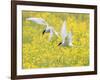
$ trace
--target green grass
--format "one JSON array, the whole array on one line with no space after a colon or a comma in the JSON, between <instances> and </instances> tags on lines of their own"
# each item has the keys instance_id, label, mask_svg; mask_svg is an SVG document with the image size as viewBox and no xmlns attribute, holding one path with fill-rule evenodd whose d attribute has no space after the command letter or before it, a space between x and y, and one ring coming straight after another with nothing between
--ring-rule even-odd
<instances>
[{"instance_id":1,"label":"green grass","mask_svg":"<svg viewBox=\"0 0 100 80\"><path fill-rule=\"evenodd\" d=\"M61 13L43 12L39 12L23 11L22 15L23 17L23 54L23 64L22 64L24 69L36 68L40 68L57 67L68 67L73 66L71 67L80 66L88 66L89 64L89 14L84 14L66 13ZM55 28L57 32L60 32L61 27L63 23L64 19L66 19L67 23L67 28L68 32L72 27L73 31L73 47L67 47L57 46L61 40L61 38L57 38L56 36L53 36L53 40L50 42L48 41L49 35L49 33L42 35L42 31L44 30L43 25L40 25L35 23L31 21L28 21L25 19L29 17L36 17L40 18L40 17L46 20L49 24Z\"/></svg>"}]
</instances>

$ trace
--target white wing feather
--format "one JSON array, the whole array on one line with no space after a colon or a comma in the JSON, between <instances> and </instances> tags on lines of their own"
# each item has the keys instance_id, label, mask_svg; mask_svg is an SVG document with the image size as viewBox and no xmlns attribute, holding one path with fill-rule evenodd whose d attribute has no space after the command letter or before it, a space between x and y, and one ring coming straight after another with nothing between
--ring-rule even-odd
<instances>
[{"instance_id":1,"label":"white wing feather","mask_svg":"<svg viewBox=\"0 0 100 80\"><path fill-rule=\"evenodd\" d=\"M30 17L30 18L25 19L28 20L29 20L34 22L38 24L45 25L47 24L45 20L41 18L34 18Z\"/></svg>"},{"instance_id":2,"label":"white wing feather","mask_svg":"<svg viewBox=\"0 0 100 80\"><path fill-rule=\"evenodd\" d=\"M60 37L57 31L54 30L55 35L59 38L60 38Z\"/></svg>"},{"instance_id":3,"label":"white wing feather","mask_svg":"<svg viewBox=\"0 0 100 80\"><path fill-rule=\"evenodd\" d=\"M68 37L68 44L69 46L73 46L72 41L72 34L73 33L69 32Z\"/></svg>"},{"instance_id":4,"label":"white wing feather","mask_svg":"<svg viewBox=\"0 0 100 80\"><path fill-rule=\"evenodd\" d=\"M65 41L66 35L67 37L66 25L66 21L64 21L62 26L61 33L62 40Z\"/></svg>"}]
</instances>

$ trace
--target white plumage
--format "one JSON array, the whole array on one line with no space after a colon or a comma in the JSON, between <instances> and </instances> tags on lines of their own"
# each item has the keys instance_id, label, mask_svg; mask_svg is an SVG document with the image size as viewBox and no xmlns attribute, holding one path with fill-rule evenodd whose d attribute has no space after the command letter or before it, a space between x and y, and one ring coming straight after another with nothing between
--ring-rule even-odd
<instances>
[{"instance_id":1,"label":"white plumage","mask_svg":"<svg viewBox=\"0 0 100 80\"><path fill-rule=\"evenodd\" d=\"M43 34L46 33L50 33L49 41L51 41L54 34L58 37L60 36L58 34L51 25L50 27L49 25L44 19L40 18L34 18L30 17L30 18L25 19L28 20L29 20L34 22L38 24L44 25L45 29L43 32Z\"/></svg>"},{"instance_id":2,"label":"white plumage","mask_svg":"<svg viewBox=\"0 0 100 80\"><path fill-rule=\"evenodd\" d=\"M62 43L61 41L60 45L65 46L71 46L69 47L73 46L72 41L72 32L70 31L71 32L67 32L66 27L66 21L64 21L62 26L61 31Z\"/></svg>"},{"instance_id":3,"label":"white plumage","mask_svg":"<svg viewBox=\"0 0 100 80\"><path fill-rule=\"evenodd\" d=\"M38 24L45 25L46 23L46 21L44 19L40 18L35 18L31 17L26 19L27 20L29 20L34 22Z\"/></svg>"},{"instance_id":4,"label":"white plumage","mask_svg":"<svg viewBox=\"0 0 100 80\"><path fill-rule=\"evenodd\" d=\"M49 26L49 25L44 19L40 18L34 18L30 17L30 18L25 19L28 20L29 20L34 22L38 24L44 25L45 29L43 32L43 34L46 33L50 33L49 40L50 41L51 41L54 34L58 37L59 37L58 32L56 32L54 28L51 26ZM62 42L58 45L67 46L71 46L69 47L73 46L72 41L72 32L70 31L71 32L67 32L66 26L67 28L66 21L64 21L61 28L61 32Z\"/></svg>"},{"instance_id":5,"label":"white plumage","mask_svg":"<svg viewBox=\"0 0 100 80\"><path fill-rule=\"evenodd\" d=\"M66 37L67 37L66 25L66 21L64 21L61 29L61 33L62 41L64 42Z\"/></svg>"}]
</instances>

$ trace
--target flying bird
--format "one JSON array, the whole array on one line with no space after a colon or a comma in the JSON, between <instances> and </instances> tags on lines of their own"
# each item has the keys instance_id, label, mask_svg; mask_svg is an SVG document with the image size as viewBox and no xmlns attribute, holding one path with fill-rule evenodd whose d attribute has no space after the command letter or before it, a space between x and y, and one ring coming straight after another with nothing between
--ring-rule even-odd
<instances>
[{"instance_id":1,"label":"flying bird","mask_svg":"<svg viewBox=\"0 0 100 80\"><path fill-rule=\"evenodd\" d=\"M58 37L59 37L58 32L56 32L54 28L47 23L44 19L40 18L35 18L31 17L26 19L27 20L29 20L41 25L44 25L45 28L42 33L44 36L44 33L50 33L49 40L50 41L51 41L54 34Z\"/></svg>"},{"instance_id":2,"label":"flying bird","mask_svg":"<svg viewBox=\"0 0 100 80\"><path fill-rule=\"evenodd\" d=\"M64 21L62 26L61 31L62 42L59 43L58 46L61 46L59 45L64 46L68 46L72 47L73 46L72 41L72 32L71 31L69 32L66 31L66 21Z\"/></svg>"}]
</instances>

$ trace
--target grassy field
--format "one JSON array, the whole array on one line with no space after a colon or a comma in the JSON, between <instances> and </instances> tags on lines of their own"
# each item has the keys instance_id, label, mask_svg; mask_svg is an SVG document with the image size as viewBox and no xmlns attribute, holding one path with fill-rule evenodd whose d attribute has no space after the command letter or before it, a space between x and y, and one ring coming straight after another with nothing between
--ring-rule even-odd
<instances>
[{"instance_id":1,"label":"grassy field","mask_svg":"<svg viewBox=\"0 0 100 80\"><path fill-rule=\"evenodd\" d=\"M22 64L24 69L36 68L40 68L57 67L68 67L73 66L71 67L80 66L88 66L89 64L89 14L84 14L66 13L61 13L43 12L38 12L24 11L22 12L23 22L23 33L22 31L23 37L23 44L22 48L23 48L22 52L23 58L23 64ZM40 18L40 17L46 20L50 25L54 27L54 29L58 32L60 32L64 19L66 19L67 24L67 29L69 32L72 27L73 31L73 47L67 47L57 46L61 40L61 38L57 38L54 34L53 39L50 43L48 40L49 36L49 33L42 35L42 33L44 29L43 25L40 25L35 23L31 21L27 21L26 18L30 17L36 17Z\"/></svg>"}]
</instances>

